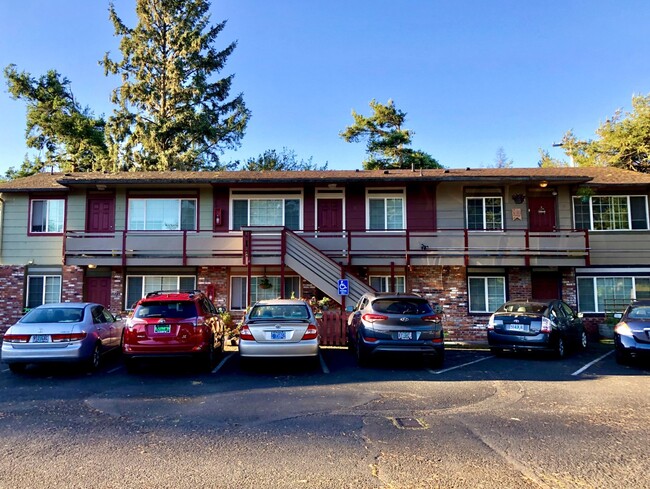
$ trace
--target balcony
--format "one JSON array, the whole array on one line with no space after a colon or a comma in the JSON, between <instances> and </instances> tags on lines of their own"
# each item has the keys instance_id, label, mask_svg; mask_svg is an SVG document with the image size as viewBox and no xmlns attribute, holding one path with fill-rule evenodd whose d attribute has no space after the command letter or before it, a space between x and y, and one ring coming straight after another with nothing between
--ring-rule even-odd
<instances>
[{"instance_id":1,"label":"balcony","mask_svg":"<svg viewBox=\"0 0 650 489\"><path fill-rule=\"evenodd\" d=\"M589 232L572 230L548 232L532 232L525 230L487 231L470 231L463 229L440 229L433 231L347 231L332 233L307 231L295 233L332 260L343 265L359 266L406 265L420 266L433 265L497 266L585 266L590 264ZM249 263L280 266L284 259L283 237L284 227L249 227L242 231L217 233L209 231L120 231L113 233L89 233L78 231L67 231L63 251L65 264L72 265L123 266L240 266Z\"/></svg>"}]
</instances>

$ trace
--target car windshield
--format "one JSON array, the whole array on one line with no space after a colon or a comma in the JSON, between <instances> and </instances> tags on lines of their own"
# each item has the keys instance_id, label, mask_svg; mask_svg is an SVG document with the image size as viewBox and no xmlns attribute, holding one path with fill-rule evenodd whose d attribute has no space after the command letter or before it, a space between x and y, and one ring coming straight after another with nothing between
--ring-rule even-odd
<instances>
[{"instance_id":1,"label":"car windshield","mask_svg":"<svg viewBox=\"0 0 650 489\"><path fill-rule=\"evenodd\" d=\"M544 313L547 307L547 304L533 303L506 303L497 310L497 312L534 313L539 314Z\"/></svg>"},{"instance_id":2,"label":"car windshield","mask_svg":"<svg viewBox=\"0 0 650 489\"><path fill-rule=\"evenodd\" d=\"M46 308L42 308L34 309L23 318L21 322L34 324L43 323L75 323L83 321L84 312L84 308L74 308L48 307Z\"/></svg>"},{"instance_id":3,"label":"car windshield","mask_svg":"<svg viewBox=\"0 0 650 489\"><path fill-rule=\"evenodd\" d=\"M372 304L372 307L375 312L406 315L417 315L433 313L433 310L430 304L425 300L394 298L383 298L375 300Z\"/></svg>"},{"instance_id":4,"label":"car windshield","mask_svg":"<svg viewBox=\"0 0 650 489\"><path fill-rule=\"evenodd\" d=\"M641 306L639 307L635 307L631 309L628 313L628 318L637 319L646 319L650 320L650 306Z\"/></svg>"},{"instance_id":5,"label":"car windshield","mask_svg":"<svg viewBox=\"0 0 650 489\"><path fill-rule=\"evenodd\" d=\"M309 319L309 312L306 305L296 305L292 304L286 305L255 305L248 316L252 319L288 319L305 320Z\"/></svg>"},{"instance_id":6,"label":"car windshield","mask_svg":"<svg viewBox=\"0 0 650 489\"><path fill-rule=\"evenodd\" d=\"M180 319L189 318L197 317L197 311L194 302L190 301L151 301L142 304L137 308L134 314L134 317L139 318L176 318Z\"/></svg>"}]
</instances>

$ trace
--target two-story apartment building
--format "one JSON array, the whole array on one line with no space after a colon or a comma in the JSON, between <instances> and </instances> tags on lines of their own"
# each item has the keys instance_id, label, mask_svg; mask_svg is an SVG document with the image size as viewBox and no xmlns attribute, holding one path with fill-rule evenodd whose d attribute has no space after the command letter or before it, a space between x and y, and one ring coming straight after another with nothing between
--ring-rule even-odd
<instances>
[{"instance_id":1,"label":"two-story apartment building","mask_svg":"<svg viewBox=\"0 0 650 489\"><path fill-rule=\"evenodd\" d=\"M448 337L460 339L483 338L488 315L507 299L561 297L596 322L612 304L650 296L650 229L648 205L650 175L609 168L467 169L433 170L257 172L176 172L40 174L0 184L0 332L28 309L45 302L86 300L104 303L114 311L128 310L135 301L151 290L200 288L235 314L257 300L271 297L326 296L351 306L365 290L417 291L443 307ZM338 296L337 280L349 279L349 296Z\"/></svg>"}]
</instances>

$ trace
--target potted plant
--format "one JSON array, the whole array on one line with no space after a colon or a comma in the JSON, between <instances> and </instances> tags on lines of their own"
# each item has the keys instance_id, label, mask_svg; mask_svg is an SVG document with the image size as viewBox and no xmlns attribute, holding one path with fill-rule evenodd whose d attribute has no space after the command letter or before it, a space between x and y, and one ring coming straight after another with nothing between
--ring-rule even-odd
<instances>
[{"instance_id":1,"label":"potted plant","mask_svg":"<svg viewBox=\"0 0 650 489\"><path fill-rule=\"evenodd\" d=\"M260 280L258 284L259 288L264 289L271 289L273 285L272 284L268 278L269 277L263 276Z\"/></svg>"}]
</instances>

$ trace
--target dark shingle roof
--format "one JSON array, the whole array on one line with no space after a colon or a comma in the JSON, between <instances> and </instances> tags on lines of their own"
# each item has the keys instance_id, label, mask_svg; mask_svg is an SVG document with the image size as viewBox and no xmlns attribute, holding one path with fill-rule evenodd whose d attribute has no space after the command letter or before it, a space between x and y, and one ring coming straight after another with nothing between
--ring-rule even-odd
<instances>
[{"instance_id":1,"label":"dark shingle roof","mask_svg":"<svg viewBox=\"0 0 650 489\"><path fill-rule=\"evenodd\" d=\"M493 183L536 183L545 180L552 184L618 185L625 186L650 185L650 174L641 173L608 167L562 168L501 168L415 170L374 170L370 171L356 170L297 171L289 172L252 172L248 171L196 172L179 171L102 173L97 172L77 173L43 173L7 182L0 183L0 192L51 191L64 191L73 186L98 185L186 185L243 184L350 183L354 182L375 183L441 182L446 181Z\"/></svg>"}]
</instances>

